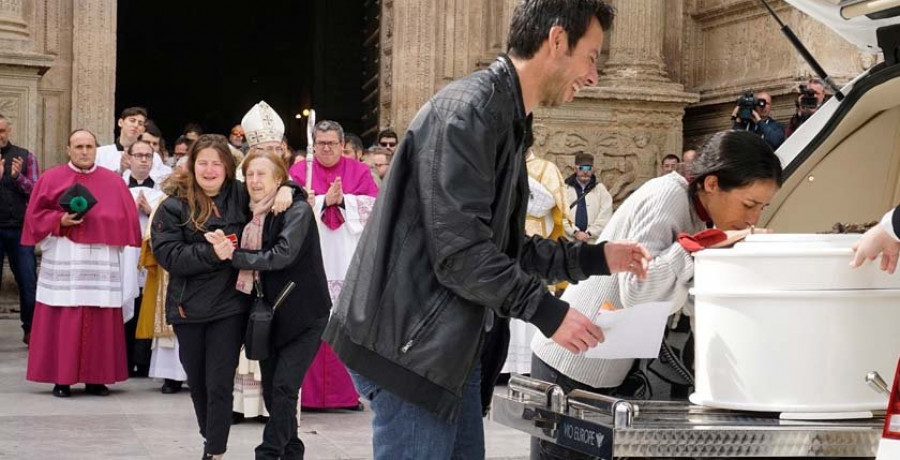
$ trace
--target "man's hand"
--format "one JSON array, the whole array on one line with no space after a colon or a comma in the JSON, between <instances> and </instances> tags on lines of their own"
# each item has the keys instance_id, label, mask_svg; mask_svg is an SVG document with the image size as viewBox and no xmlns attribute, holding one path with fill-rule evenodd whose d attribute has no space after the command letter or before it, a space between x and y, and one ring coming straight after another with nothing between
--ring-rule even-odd
<instances>
[{"instance_id":1,"label":"man's hand","mask_svg":"<svg viewBox=\"0 0 900 460\"><path fill-rule=\"evenodd\" d=\"M638 279L646 279L650 261L652 257L649 251L639 243L630 241L614 241L605 243L604 252L606 261L611 273L626 272L630 272L636 275Z\"/></svg>"},{"instance_id":2,"label":"man's hand","mask_svg":"<svg viewBox=\"0 0 900 460\"><path fill-rule=\"evenodd\" d=\"M23 160L21 157L17 157L12 160L11 164L10 177L16 179L19 175L22 169L23 164Z\"/></svg>"},{"instance_id":3,"label":"man's hand","mask_svg":"<svg viewBox=\"0 0 900 460\"><path fill-rule=\"evenodd\" d=\"M290 207L293 202L293 191L291 187L285 186L281 186L278 191L276 195L272 209L273 213L277 215L283 212Z\"/></svg>"},{"instance_id":4,"label":"man's hand","mask_svg":"<svg viewBox=\"0 0 900 460\"><path fill-rule=\"evenodd\" d=\"M580 231L576 231L574 235L574 236L577 241L584 242L589 242L590 238L590 235L586 232Z\"/></svg>"},{"instance_id":5,"label":"man's hand","mask_svg":"<svg viewBox=\"0 0 900 460\"><path fill-rule=\"evenodd\" d=\"M851 267L856 268L862 266L868 261L874 261L880 253L882 257L881 262L880 269L893 275L897 267L898 259L898 254L900 254L900 243L890 236L886 229L880 225L876 225L864 234L852 247L854 254L853 259L850 263Z\"/></svg>"},{"instance_id":6,"label":"man's hand","mask_svg":"<svg viewBox=\"0 0 900 460\"><path fill-rule=\"evenodd\" d=\"M75 219L76 213L64 213L59 224L63 227L68 227L82 224L84 219Z\"/></svg>"},{"instance_id":7,"label":"man's hand","mask_svg":"<svg viewBox=\"0 0 900 460\"><path fill-rule=\"evenodd\" d=\"M130 169L130 164L129 155L123 152L121 152L120 161L119 172L123 173L128 170Z\"/></svg>"},{"instance_id":8,"label":"man's hand","mask_svg":"<svg viewBox=\"0 0 900 460\"><path fill-rule=\"evenodd\" d=\"M325 203L326 207L337 205L340 205L343 201L342 185L341 178L337 177L330 187L325 197Z\"/></svg>"},{"instance_id":9,"label":"man's hand","mask_svg":"<svg viewBox=\"0 0 900 460\"><path fill-rule=\"evenodd\" d=\"M576 354L587 351L605 340L602 330L596 325L592 323L589 319L574 308L569 308L562 322L552 337L552 340L569 351Z\"/></svg>"},{"instance_id":10,"label":"man's hand","mask_svg":"<svg viewBox=\"0 0 900 460\"><path fill-rule=\"evenodd\" d=\"M149 202L143 192L144 191L140 191L136 199L137 206L145 215L149 216L152 211L152 207L150 206Z\"/></svg>"}]
</instances>

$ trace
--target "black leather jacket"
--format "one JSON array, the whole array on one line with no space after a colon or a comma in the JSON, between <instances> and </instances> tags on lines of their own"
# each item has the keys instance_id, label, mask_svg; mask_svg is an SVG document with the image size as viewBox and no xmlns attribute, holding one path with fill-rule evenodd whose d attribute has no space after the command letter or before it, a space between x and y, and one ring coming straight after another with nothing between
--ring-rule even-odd
<instances>
[{"instance_id":1,"label":"black leather jacket","mask_svg":"<svg viewBox=\"0 0 900 460\"><path fill-rule=\"evenodd\" d=\"M291 281L297 285L280 307L276 309L272 327L272 342L275 348L283 346L320 320L328 316L332 306L323 263L318 230L313 211L307 203L305 194L302 190L294 195L294 203L284 212L278 215L269 214L264 222L262 249L258 251L240 249L234 252L232 263L238 269L259 270L264 297L272 304L286 285Z\"/></svg>"},{"instance_id":2,"label":"black leather jacket","mask_svg":"<svg viewBox=\"0 0 900 460\"><path fill-rule=\"evenodd\" d=\"M545 284L562 280L574 282L593 274L608 272L601 247L525 237L524 228L529 191L524 153L530 138L531 118L525 114L518 78L511 62L503 56L489 67L445 87L422 108L411 124L392 161L391 169L348 271L338 303L324 337L347 365L383 388L429 410L447 421L456 419L464 381L479 360L485 330L492 328L494 314L524 319L538 326L547 337L553 334L568 311L568 305L548 293ZM484 375L493 375L493 371L483 369Z\"/></svg>"},{"instance_id":3,"label":"black leather jacket","mask_svg":"<svg viewBox=\"0 0 900 460\"><path fill-rule=\"evenodd\" d=\"M171 324L208 322L237 314L246 314L249 310L250 297L236 289L237 271L230 262L218 260L211 244L206 241L203 231L197 230L189 220L189 208L186 202L175 197L169 197L162 202L155 213L151 230L151 242L153 253L161 267L168 271L170 276L166 299L166 319ZM214 200L218 212L210 217L206 225L208 231L222 229L225 234L234 234L239 242L244 227L249 217L248 197L244 185L235 180L226 183Z\"/></svg>"}]
</instances>

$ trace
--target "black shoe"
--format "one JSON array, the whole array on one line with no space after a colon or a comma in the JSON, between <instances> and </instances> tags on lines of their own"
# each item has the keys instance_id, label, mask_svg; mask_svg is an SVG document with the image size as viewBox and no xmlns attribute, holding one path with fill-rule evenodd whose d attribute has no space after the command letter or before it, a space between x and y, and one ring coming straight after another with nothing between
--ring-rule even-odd
<instances>
[{"instance_id":1,"label":"black shoe","mask_svg":"<svg viewBox=\"0 0 900 460\"><path fill-rule=\"evenodd\" d=\"M30 332L25 332L23 336L23 340L24 344L29 345L30 345Z\"/></svg>"},{"instance_id":2,"label":"black shoe","mask_svg":"<svg viewBox=\"0 0 900 460\"><path fill-rule=\"evenodd\" d=\"M85 389L86 393L97 396L108 396L110 393L109 389L105 385L99 384L86 384Z\"/></svg>"},{"instance_id":3,"label":"black shoe","mask_svg":"<svg viewBox=\"0 0 900 460\"><path fill-rule=\"evenodd\" d=\"M245 417L243 413L233 411L232 414L232 424L235 425L242 423L244 421Z\"/></svg>"},{"instance_id":4,"label":"black shoe","mask_svg":"<svg viewBox=\"0 0 900 460\"><path fill-rule=\"evenodd\" d=\"M69 385L60 385L58 384L54 386L52 394L56 397L63 398L67 398L71 396L71 390Z\"/></svg>"},{"instance_id":5,"label":"black shoe","mask_svg":"<svg viewBox=\"0 0 900 460\"><path fill-rule=\"evenodd\" d=\"M161 388L161 394L174 394L179 393L182 389L182 382L177 380L165 379L163 386Z\"/></svg>"}]
</instances>

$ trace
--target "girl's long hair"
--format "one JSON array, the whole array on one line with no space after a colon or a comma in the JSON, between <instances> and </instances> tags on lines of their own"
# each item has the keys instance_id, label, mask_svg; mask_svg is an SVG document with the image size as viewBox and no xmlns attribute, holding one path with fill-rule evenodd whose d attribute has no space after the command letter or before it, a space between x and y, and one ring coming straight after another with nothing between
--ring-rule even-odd
<instances>
[{"instance_id":1,"label":"girl's long hair","mask_svg":"<svg viewBox=\"0 0 900 460\"><path fill-rule=\"evenodd\" d=\"M235 179L236 164L227 144L227 140L224 136L216 134L203 134L193 144L189 152L185 169L172 174L162 185L162 189L166 194L177 198L186 202L189 208L189 218L182 225L192 224L196 230L205 232L207 223L214 211L215 206L212 198L207 195L196 181L195 170L195 164L200 151L207 149L214 149L225 167L226 178L222 186L223 188Z\"/></svg>"}]
</instances>

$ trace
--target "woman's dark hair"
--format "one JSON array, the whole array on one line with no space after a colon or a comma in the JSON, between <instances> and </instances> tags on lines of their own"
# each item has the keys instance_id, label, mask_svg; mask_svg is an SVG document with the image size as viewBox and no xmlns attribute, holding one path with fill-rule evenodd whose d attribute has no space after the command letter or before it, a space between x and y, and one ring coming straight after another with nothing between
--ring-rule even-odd
<instances>
[{"instance_id":1,"label":"woman's dark hair","mask_svg":"<svg viewBox=\"0 0 900 460\"><path fill-rule=\"evenodd\" d=\"M772 149L760 136L749 132L732 130L718 133L708 140L690 166L690 192L692 197L703 188L706 177L717 176L719 186L724 192L747 186L756 181L763 180L772 180L780 188L783 183L783 172L781 162Z\"/></svg>"},{"instance_id":2,"label":"woman's dark hair","mask_svg":"<svg viewBox=\"0 0 900 460\"><path fill-rule=\"evenodd\" d=\"M183 170L173 173L162 185L162 189L167 195L174 196L186 202L189 208L188 222L184 222L183 225L190 223L199 231L206 231L205 225L213 214L215 205L212 200L202 189L196 181L194 167L200 152L208 148L214 149L224 165L226 175L223 187L235 179L235 160L228 147L227 139L223 135L213 134L203 134L191 145L186 166Z\"/></svg>"},{"instance_id":3,"label":"woman's dark hair","mask_svg":"<svg viewBox=\"0 0 900 460\"><path fill-rule=\"evenodd\" d=\"M553 26L561 26L567 33L569 50L573 49L587 31L592 19L596 18L605 32L610 29L616 11L605 0L524 0L514 10L509 32L507 53L514 58L531 59L549 36L550 30Z\"/></svg>"}]
</instances>

